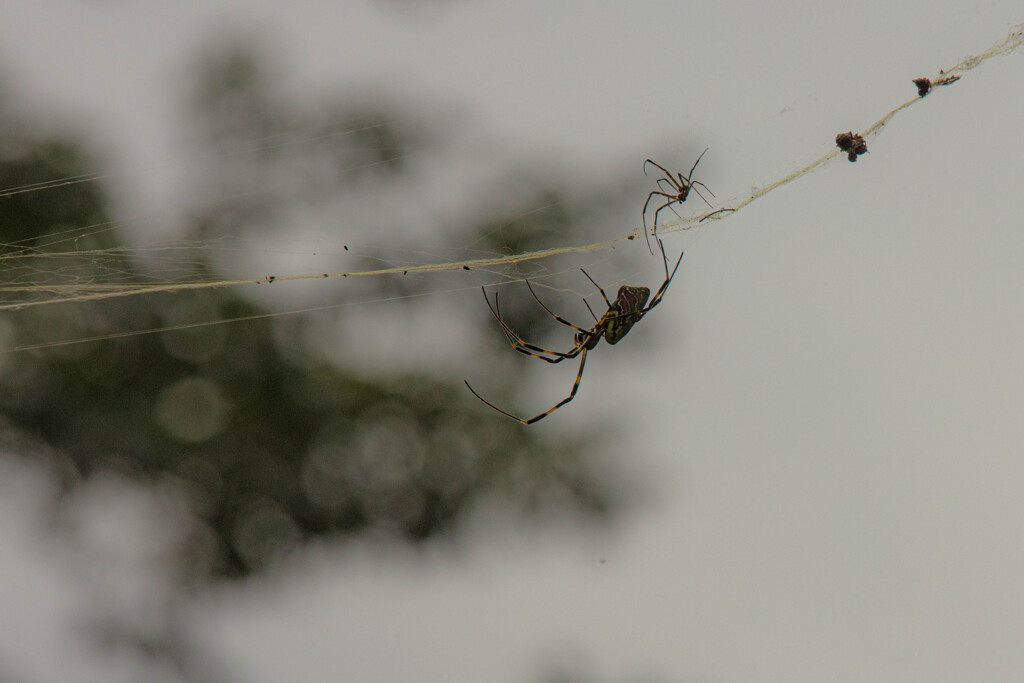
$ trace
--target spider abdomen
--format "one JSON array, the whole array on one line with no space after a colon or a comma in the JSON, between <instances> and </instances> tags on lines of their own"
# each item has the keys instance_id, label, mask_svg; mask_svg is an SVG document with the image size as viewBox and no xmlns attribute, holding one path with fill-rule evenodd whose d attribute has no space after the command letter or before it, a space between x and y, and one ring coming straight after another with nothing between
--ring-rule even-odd
<instances>
[{"instance_id":1,"label":"spider abdomen","mask_svg":"<svg viewBox=\"0 0 1024 683\"><path fill-rule=\"evenodd\" d=\"M639 319L650 294L650 289L646 287L621 286L613 303L602 319L604 326L604 337L608 344L614 345L624 337Z\"/></svg>"}]
</instances>

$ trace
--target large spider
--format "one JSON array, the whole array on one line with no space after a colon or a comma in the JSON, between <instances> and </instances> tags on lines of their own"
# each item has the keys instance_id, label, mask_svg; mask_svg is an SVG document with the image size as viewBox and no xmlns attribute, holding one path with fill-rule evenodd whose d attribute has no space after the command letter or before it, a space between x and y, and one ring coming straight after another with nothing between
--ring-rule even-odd
<instances>
[{"instance_id":1,"label":"large spider","mask_svg":"<svg viewBox=\"0 0 1024 683\"><path fill-rule=\"evenodd\" d=\"M681 173L677 173L678 179L674 177L668 170L650 159L645 160L643 167L646 176L646 165L651 164L662 170L666 177L657 179L658 188L662 187L661 183L668 182L670 192L664 192L657 190L650 193L643 207L643 217L645 237L653 256L653 251L650 246L646 225L646 213L649 203L654 196L662 196L668 200L655 211L653 227L653 232L656 237L656 231L658 215L663 208L670 208L672 204L685 202L692 187L710 208L710 204L694 186L699 185L715 196L713 192L702 182L691 180L694 170L706 152L707 147L694 164L688 176L683 177Z\"/></svg>"},{"instance_id":2,"label":"large spider","mask_svg":"<svg viewBox=\"0 0 1024 683\"><path fill-rule=\"evenodd\" d=\"M549 309L538 297L527 279L526 283L532 295L546 312L559 322L575 330L574 345L568 352L552 351L527 343L513 331L500 315L496 293L493 307L483 287L482 288L488 307L501 326L502 330L516 351L553 364L581 356L578 373L570 395L548 410L530 419L522 419L492 404L477 393L466 380L466 385L473 394L484 403L498 412L525 425L533 424L573 400L580 384L588 351L596 347L602 337L611 345L618 343L647 313L660 303L680 264L683 253L669 274L667 257L660 238L656 238L663 257L666 278L647 306L650 290L646 287L620 286L614 302L609 301L603 289L581 268L583 273L599 291L608 306L607 310L599 320L584 298L585 304L597 323L593 328L586 330L562 318Z\"/></svg>"}]
</instances>

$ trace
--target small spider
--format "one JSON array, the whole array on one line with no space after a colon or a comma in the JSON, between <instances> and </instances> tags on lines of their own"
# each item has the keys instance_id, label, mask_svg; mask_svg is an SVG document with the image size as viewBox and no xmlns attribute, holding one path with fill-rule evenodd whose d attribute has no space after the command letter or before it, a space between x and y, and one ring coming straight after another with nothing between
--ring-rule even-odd
<instances>
[{"instance_id":1,"label":"small spider","mask_svg":"<svg viewBox=\"0 0 1024 683\"><path fill-rule=\"evenodd\" d=\"M550 409L530 419L522 419L492 404L477 393L466 380L466 385L477 398L496 411L525 425L533 424L573 400L580 384L588 351L596 347L602 337L611 345L618 343L647 313L660 303L680 264L683 254L681 253L673 270L669 274L667 257L661 240L656 238L663 257L666 278L647 306L650 290L646 287L620 286L614 302L609 301L603 289L581 268L583 273L599 291L608 306L607 310L599 320L584 298L585 304L597 323L593 328L586 330L562 318L549 309L538 297L527 279L526 283L532 295L546 312L559 322L575 330L574 345L568 352L551 351L528 343L518 336L501 317L496 293L493 307L483 287L482 289L488 306L515 350L526 355L554 364L580 356L581 360L576 380L569 395Z\"/></svg>"},{"instance_id":2,"label":"small spider","mask_svg":"<svg viewBox=\"0 0 1024 683\"><path fill-rule=\"evenodd\" d=\"M660 189L665 181L669 184L670 192L652 191L649 195L643 209L643 218L645 234L649 248L653 256L653 251L650 246L646 225L646 213L649 203L654 196L661 196L668 200L655 211L653 227L653 233L657 238L656 231L658 215L663 208L670 208L672 204L685 202L691 189L695 189L696 184L705 188L714 198L714 194L703 182L691 180L694 170L706 152L707 147L694 164L688 176L683 177L681 173L677 173L678 179L674 178L668 170L650 159L645 160L643 167L646 176L646 165L651 164L663 171L666 177L657 179L657 183ZM702 200L711 207L709 203L698 190L695 190Z\"/></svg>"},{"instance_id":3,"label":"small spider","mask_svg":"<svg viewBox=\"0 0 1024 683\"><path fill-rule=\"evenodd\" d=\"M858 155L864 154L868 151L865 139L861 135L851 132L841 133L836 136L836 144L839 149L848 153L848 161L855 162Z\"/></svg>"}]
</instances>

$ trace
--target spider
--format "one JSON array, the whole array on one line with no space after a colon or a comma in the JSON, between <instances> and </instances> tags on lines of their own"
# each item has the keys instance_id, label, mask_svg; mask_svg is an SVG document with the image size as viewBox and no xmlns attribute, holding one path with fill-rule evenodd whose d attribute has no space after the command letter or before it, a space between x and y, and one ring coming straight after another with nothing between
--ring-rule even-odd
<instances>
[{"instance_id":1,"label":"spider","mask_svg":"<svg viewBox=\"0 0 1024 683\"><path fill-rule=\"evenodd\" d=\"M650 193L644 205L643 212L644 227L649 249L653 256L653 251L650 246L646 225L646 213L649 203L654 196L659 196L669 199L655 211L653 228L653 232L656 237L656 231L658 215L663 208L669 208L672 204L685 202L691 189L698 184L714 196L713 192L702 182L691 180L694 170L706 152L707 147L694 164L688 176L683 177L681 173L677 173L678 180L665 168L650 159L645 160L643 167L645 175L647 174L646 168L647 164L651 164L662 170L666 177L657 179L658 188L662 187L661 183L668 182L671 192L664 192L657 190ZM709 203L698 190L695 190L702 200L711 207Z\"/></svg>"},{"instance_id":2,"label":"spider","mask_svg":"<svg viewBox=\"0 0 1024 683\"><path fill-rule=\"evenodd\" d=\"M618 343L647 313L660 303L680 264L683 253L669 274L667 256L660 238L656 238L663 257L666 278L647 306L650 290L646 287L620 286L614 302L608 300L605 292L582 267L582 272L598 290L608 306L607 310L599 320L584 298L584 302L596 322L593 328L586 330L553 313L539 298L527 279L526 283L531 293L543 309L557 321L575 330L574 345L568 352L548 350L528 343L518 336L501 317L496 293L493 307L483 287L482 288L488 307L501 326L503 332L516 351L552 364L581 356L578 373L569 395L550 409L530 419L522 419L492 404L477 393L466 380L466 385L477 398L496 411L525 425L533 424L573 400L580 384L588 352L597 346L602 337L611 345Z\"/></svg>"}]
</instances>

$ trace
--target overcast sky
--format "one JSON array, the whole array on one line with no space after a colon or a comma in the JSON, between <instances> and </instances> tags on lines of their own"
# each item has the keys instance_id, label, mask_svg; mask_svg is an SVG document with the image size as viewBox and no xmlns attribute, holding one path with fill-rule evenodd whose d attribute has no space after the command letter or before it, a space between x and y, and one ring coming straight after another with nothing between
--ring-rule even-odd
<instances>
[{"instance_id":1,"label":"overcast sky","mask_svg":"<svg viewBox=\"0 0 1024 683\"><path fill-rule=\"evenodd\" d=\"M523 529L498 509L480 511L459 539L458 552L441 545L421 556L367 542L317 550L279 577L204 596L182 617L246 680L371 680L404 681L531 681L559 667L596 681L1024 680L1024 504L1019 485L1024 477L1024 268L1024 158L1019 148L1024 60L1015 54L993 60L896 117L855 164L840 159L699 232L666 234L666 250L687 252L678 276L631 363L589 362L586 387L571 407L535 429L584 430L592 416L618 415L628 426L606 457L651 487L652 501L606 535L564 523ZM114 187L123 211L168 219L176 210L175 130L185 73L196 51L224 32L259 38L296 94L358 87L406 102L409 116L457 110L475 150L507 160L541 159L598 182L653 155L683 169L707 146L701 177L722 198L737 198L828 152L837 131L861 130L915 94L912 78L931 75L999 41L1024 18L1019 2L632 2L462 0L404 13L402 3L214 1L162 3L32 0L0 9L0 73L17 105L91 132L115 171L142 167ZM48 489L32 472L8 466L0 510L0 666L27 680L132 680L131 665L103 660L71 645L87 582L64 571L41 535L34 498ZM567 388L559 375L538 384L539 409ZM98 516L116 527L124 519L107 510ZM127 501L118 511L146 509L146 503ZM635 223L593 241L626 235ZM637 272L655 283L657 266Z\"/></svg>"}]
</instances>

